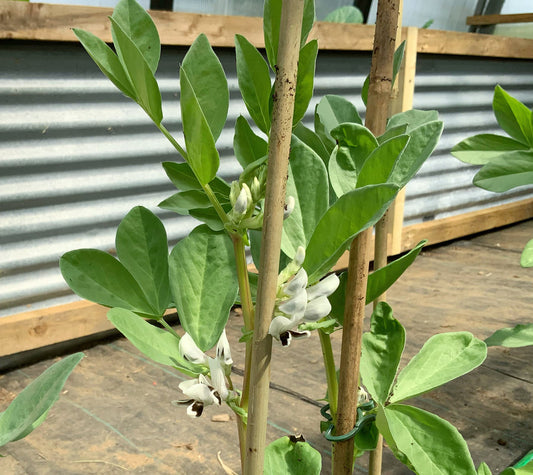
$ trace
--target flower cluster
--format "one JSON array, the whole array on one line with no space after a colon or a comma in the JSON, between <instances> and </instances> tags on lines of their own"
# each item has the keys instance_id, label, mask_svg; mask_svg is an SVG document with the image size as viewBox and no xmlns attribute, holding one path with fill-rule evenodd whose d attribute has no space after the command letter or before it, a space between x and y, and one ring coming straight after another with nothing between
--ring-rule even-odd
<instances>
[{"instance_id":1,"label":"flower cluster","mask_svg":"<svg viewBox=\"0 0 533 475\"><path fill-rule=\"evenodd\" d=\"M184 358L193 363L209 366L210 379L201 373L197 379L189 380L183 382L179 384L179 388L189 398L179 403L189 404L186 413L191 417L200 417L205 407L211 405L221 405L222 401L226 401L236 396L226 387L226 377L231 370L232 361L230 347L224 330L216 346L216 357L212 358L203 353L197 346L190 335L186 333L180 340L179 345L179 351Z\"/></svg>"},{"instance_id":2,"label":"flower cluster","mask_svg":"<svg viewBox=\"0 0 533 475\"><path fill-rule=\"evenodd\" d=\"M298 326L305 322L316 322L331 313L331 305L327 297L335 291L339 284L339 279L335 274L331 274L312 286L308 286L308 277L304 268L300 267L298 271L293 275L292 279L283 277L280 284L273 319L270 325L269 333L284 346L288 346L293 338L309 337L310 331L299 331ZM304 252L303 248L299 248L295 259L292 264L296 261L299 267L303 261Z\"/></svg>"}]
</instances>

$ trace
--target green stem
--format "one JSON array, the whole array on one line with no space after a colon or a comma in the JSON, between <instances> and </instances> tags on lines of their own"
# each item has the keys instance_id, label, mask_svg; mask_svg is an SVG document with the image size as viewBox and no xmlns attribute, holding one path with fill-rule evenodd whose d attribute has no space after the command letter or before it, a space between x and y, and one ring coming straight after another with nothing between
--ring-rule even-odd
<instances>
[{"instance_id":1,"label":"green stem","mask_svg":"<svg viewBox=\"0 0 533 475\"><path fill-rule=\"evenodd\" d=\"M164 327L179 340L182 338L177 334L177 332L163 319L165 318L161 318L159 321L163 327Z\"/></svg>"},{"instance_id":2,"label":"green stem","mask_svg":"<svg viewBox=\"0 0 533 475\"><path fill-rule=\"evenodd\" d=\"M330 335L318 329L326 374L328 397L328 402L330 406L330 413L333 419L333 424L337 423L336 422L338 391L338 383L335 364Z\"/></svg>"},{"instance_id":3,"label":"green stem","mask_svg":"<svg viewBox=\"0 0 533 475\"><path fill-rule=\"evenodd\" d=\"M234 252L236 261L236 266L240 297L244 323L244 327L246 332L252 331L254 326L254 307L252 299L245 252L245 247L243 237L236 234L231 235L234 248ZM252 357L252 340L250 339L246 342L245 353L245 361L243 381L243 385L240 402L240 407L247 412L250 392L250 372ZM236 413L241 457L241 464L244 464L245 457L246 435L247 426L243 419Z\"/></svg>"},{"instance_id":4,"label":"green stem","mask_svg":"<svg viewBox=\"0 0 533 475\"><path fill-rule=\"evenodd\" d=\"M163 124L156 124L156 125L174 147L187 162L188 160L188 156L186 152L179 144L170 133Z\"/></svg>"}]
</instances>

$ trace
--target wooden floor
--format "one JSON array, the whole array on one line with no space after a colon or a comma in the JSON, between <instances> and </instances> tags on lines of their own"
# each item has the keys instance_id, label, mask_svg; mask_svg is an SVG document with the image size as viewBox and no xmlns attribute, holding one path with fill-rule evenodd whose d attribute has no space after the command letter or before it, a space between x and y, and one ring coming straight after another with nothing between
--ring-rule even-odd
<instances>
[{"instance_id":1,"label":"wooden floor","mask_svg":"<svg viewBox=\"0 0 533 475\"><path fill-rule=\"evenodd\" d=\"M227 408L208 408L200 419L194 420L185 416L185 408L170 403L181 397L178 385L183 377L170 369L148 361L126 341L114 338L85 350L86 356L67 382L64 392L45 423L27 438L0 449L0 474L117 474L121 473L166 474L223 474L217 459L217 452L227 465L237 471L239 466L235 422ZM408 332L404 364L433 333L467 330L484 339L496 329L533 321L533 270L519 267L520 250L533 235L533 220L504 229L425 250L389 295L389 302ZM485 460L496 474L533 447L533 347L517 349L490 348L487 361L472 373L413 401L414 405L435 412L457 426L469 444L476 465ZM268 438L272 440L286 434L300 433L323 454L323 473L330 473L329 446L319 432L319 400L325 396L319 340L314 336L310 340L296 341L287 349L275 345ZM0 410L32 379L53 362L48 360L0 376ZM242 345L238 344L241 322L238 315L233 315L229 335L237 369L242 368ZM412 473L402 467L386 449L384 474ZM357 460L356 473L362 473L367 460L363 457ZM339 331L333 337L338 354Z\"/></svg>"}]
</instances>

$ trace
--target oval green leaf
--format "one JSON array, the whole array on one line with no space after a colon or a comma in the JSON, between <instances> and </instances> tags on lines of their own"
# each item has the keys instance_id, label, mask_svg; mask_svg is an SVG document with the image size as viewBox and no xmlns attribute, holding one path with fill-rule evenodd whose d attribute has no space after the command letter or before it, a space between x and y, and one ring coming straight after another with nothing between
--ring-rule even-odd
<instances>
[{"instance_id":1,"label":"oval green leaf","mask_svg":"<svg viewBox=\"0 0 533 475\"><path fill-rule=\"evenodd\" d=\"M292 196L295 200L295 208L289 217L284 221L281 245L282 251L288 256L293 258L299 246L307 246L319 220L328 208L329 198L329 187L326 169L322 160L306 145L299 141L292 144L291 149L289 167L289 174L286 192L287 196Z\"/></svg>"},{"instance_id":2,"label":"oval green leaf","mask_svg":"<svg viewBox=\"0 0 533 475\"><path fill-rule=\"evenodd\" d=\"M264 475L278 475L282 474L301 475L319 475L321 471L322 462L320 453L306 442L300 441L294 436L289 437L285 436L269 444L265 450Z\"/></svg>"},{"instance_id":3,"label":"oval green leaf","mask_svg":"<svg viewBox=\"0 0 533 475\"><path fill-rule=\"evenodd\" d=\"M242 97L247 109L255 123L264 133L268 134L271 122L270 110L271 80L268 65L259 51L245 38L241 35L235 35L236 61L238 82Z\"/></svg>"},{"instance_id":4,"label":"oval green leaf","mask_svg":"<svg viewBox=\"0 0 533 475\"><path fill-rule=\"evenodd\" d=\"M189 362L182 357L179 351L179 339L171 333L155 326L151 324L132 312L121 308L113 308L108 311L107 317L112 324L140 351L146 356L152 360L158 363L174 367L186 375L194 377L200 373L205 372L206 368Z\"/></svg>"},{"instance_id":5,"label":"oval green leaf","mask_svg":"<svg viewBox=\"0 0 533 475\"><path fill-rule=\"evenodd\" d=\"M168 244L166 231L160 219L145 207L137 206L130 211L122 220L117 230L115 243L118 258L140 286L151 305L161 316L168 307L171 299L168 277Z\"/></svg>"},{"instance_id":6,"label":"oval green leaf","mask_svg":"<svg viewBox=\"0 0 533 475\"><path fill-rule=\"evenodd\" d=\"M371 325L370 332L363 333L361 363L360 371L363 383L375 401L384 406L394 381L405 343L405 331L403 327L393 316L391 307L384 302L379 302L371 317Z\"/></svg>"},{"instance_id":7,"label":"oval green leaf","mask_svg":"<svg viewBox=\"0 0 533 475\"><path fill-rule=\"evenodd\" d=\"M73 291L81 297L107 307L122 307L139 313L160 317L159 312L151 306L139 285L131 274L117 259L102 251L94 249L81 249L68 252L62 256L59 263L61 272L66 282Z\"/></svg>"},{"instance_id":8,"label":"oval green leaf","mask_svg":"<svg viewBox=\"0 0 533 475\"><path fill-rule=\"evenodd\" d=\"M476 470L465 441L457 429L448 422L433 414L411 406L396 404L384 407L384 412L393 443L397 448L409 461L416 473L439 475L476 475Z\"/></svg>"},{"instance_id":9,"label":"oval green leaf","mask_svg":"<svg viewBox=\"0 0 533 475\"><path fill-rule=\"evenodd\" d=\"M150 15L134 0L120 0L113 11L112 18L136 46L148 65L151 71L155 74L159 63L161 47L157 29Z\"/></svg>"},{"instance_id":10,"label":"oval green leaf","mask_svg":"<svg viewBox=\"0 0 533 475\"><path fill-rule=\"evenodd\" d=\"M306 257L303 265L309 276L309 283L315 282L328 272L341 255L347 248L352 239L362 231L373 225L379 220L395 197L398 191L396 186L388 184L372 185L357 189L344 195L335 202L321 218L307 246Z\"/></svg>"},{"instance_id":11,"label":"oval green leaf","mask_svg":"<svg viewBox=\"0 0 533 475\"><path fill-rule=\"evenodd\" d=\"M206 351L216 344L227 322L230 310L237 296L238 287L232 243L226 233L215 233L206 226L202 225L194 229L189 236L180 241L173 249L170 256L170 281L172 293L180 321L185 331L190 334L197 345L202 351Z\"/></svg>"},{"instance_id":12,"label":"oval green leaf","mask_svg":"<svg viewBox=\"0 0 533 475\"><path fill-rule=\"evenodd\" d=\"M487 347L484 342L476 338L470 332L455 332L435 335L428 339L422 348L409 362L399 375L390 400L391 403L400 402L429 391L471 371L477 367L485 360L487 353Z\"/></svg>"},{"instance_id":13,"label":"oval green leaf","mask_svg":"<svg viewBox=\"0 0 533 475\"><path fill-rule=\"evenodd\" d=\"M494 92L493 103L493 109L497 120L502 129L513 138L525 144L529 144L529 146L533 146L533 122L532 111L519 101L506 92L501 86L497 85Z\"/></svg>"},{"instance_id":14,"label":"oval green leaf","mask_svg":"<svg viewBox=\"0 0 533 475\"><path fill-rule=\"evenodd\" d=\"M64 358L47 369L33 381L15 398L4 412L0 414L0 447L12 441L18 440L26 436L45 420L49 410L58 399L65 383L69 375L85 355L81 353L76 353Z\"/></svg>"},{"instance_id":15,"label":"oval green leaf","mask_svg":"<svg viewBox=\"0 0 533 475\"><path fill-rule=\"evenodd\" d=\"M160 91L156 80L153 73L141 52L116 21L111 17L111 29L114 43L118 56L123 67L126 72L135 91L135 97L137 102L157 125L160 125L163 117Z\"/></svg>"},{"instance_id":16,"label":"oval green leaf","mask_svg":"<svg viewBox=\"0 0 533 475\"><path fill-rule=\"evenodd\" d=\"M485 340L486 346L502 346L512 348L528 346L533 345L533 324L520 324L510 328L505 328L498 330Z\"/></svg>"},{"instance_id":17,"label":"oval green leaf","mask_svg":"<svg viewBox=\"0 0 533 475\"><path fill-rule=\"evenodd\" d=\"M318 52L318 44L317 40L312 40L301 49L299 57L295 98L293 124L297 124L303 119L313 95L314 80L315 74L316 60Z\"/></svg>"},{"instance_id":18,"label":"oval green leaf","mask_svg":"<svg viewBox=\"0 0 533 475\"><path fill-rule=\"evenodd\" d=\"M268 145L265 140L254 133L247 121L243 116L238 116L235 127L235 132L233 144L236 158L244 169L249 165L267 155L268 149Z\"/></svg>"},{"instance_id":19,"label":"oval green leaf","mask_svg":"<svg viewBox=\"0 0 533 475\"><path fill-rule=\"evenodd\" d=\"M517 151L511 152L493 159L487 164L474 176L473 183L481 188L498 193L504 192L516 187L533 184L533 150Z\"/></svg>"},{"instance_id":20,"label":"oval green leaf","mask_svg":"<svg viewBox=\"0 0 533 475\"><path fill-rule=\"evenodd\" d=\"M485 165L495 158L517 150L529 150L528 146L508 137L492 134L480 134L468 138L462 141L453 147L450 153L463 162L478 165Z\"/></svg>"}]
</instances>

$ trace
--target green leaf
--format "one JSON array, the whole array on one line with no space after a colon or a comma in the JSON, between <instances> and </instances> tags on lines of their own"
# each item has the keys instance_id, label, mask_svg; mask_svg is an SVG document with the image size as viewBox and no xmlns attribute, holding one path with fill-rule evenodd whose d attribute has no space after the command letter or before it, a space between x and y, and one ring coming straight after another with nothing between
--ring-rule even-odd
<instances>
[{"instance_id":1,"label":"green leaf","mask_svg":"<svg viewBox=\"0 0 533 475\"><path fill-rule=\"evenodd\" d=\"M429 338L420 351L413 357L405 368L400 373L390 401L394 403L408 399L429 391L471 371L477 367L485 360L487 353L487 348L484 342L476 338L469 332L440 333Z\"/></svg>"},{"instance_id":2,"label":"green leaf","mask_svg":"<svg viewBox=\"0 0 533 475\"><path fill-rule=\"evenodd\" d=\"M533 324L519 324L514 327L505 328L498 330L485 340L486 346L502 346L512 348L528 346L533 345Z\"/></svg>"},{"instance_id":3,"label":"green leaf","mask_svg":"<svg viewBox=\"0 0 533 475\"><path fill-rule=\"evenodd\" d=\"M213 207L204 191L196 190L190 190L188 191L180 192L173 195L159 203L158 206L161 208L170 210L182 215L188 215L191 209L200 209Z\"/></svg>"},{"instance_id":4,"label":"green leaf","mask_svg":"<svg viewBox=\"0 0 533 475\"><path fill-rule=\"evenodd\" d=\"M300 122L294 126L293 131L293 141L295 136L299 140L304 143L312 149L319 156L320 156L326 166L328 165L330 154L326 149L319 136L315 132L308 128L303 125L302 122Z\"/></svg>"},{"instance_id":5,"label":"green leaf","mask_svg":"<svg viewBox=\"0 0 533 475\"><path fill-rule=\"evenodd\" d=\"M254 133L247 121L243 116L238 116L235 127L235 132L233 144L236 158L244 169L250 164L267 155L268 151L268 145L265 140Z\"/></svg>"},{"instance_id":6,"label":"green leaf","mask_svg":"<svg viewBox=\"0 0 533 475\"><path fill-rule=\"evenodd\" d=\"M282 0L265 0L264 4L263 21L263 27L265 47L269 63L272 69L276 71L280 27ZM314 22L315 13L314 0L304 0L304 7L301 34L301 41L300 48L304 45L311 30Z\"/></svg>"},{"instance_id":7,"label":"green leaf","mask_svg":"<svg viewBox=\"0 0 533 475\"><path fill-rule=\"evenodd\" d=\"M466 475L476 475L476 471L466 443L458 430L448 422L433 414L411 406L396 404L384 407L384 412L394 444L400 452L404 454L412 465L416 473L424 474L455 475L459 473Z\"/></svg>"},{"instance_id":8,"label":"green leaf","mask_svg":"<svg viewBox=\"0 0 533 475\"><path fill-rule=\"evenodd\" d=\"M418 243L410 252L388 264L388 265L373 272L368 277L366 299L366 304L369 304L389 289L396 281L414 261L427 241L425 240ZM337 320L342 326L344 316L345 292L347 276L346 271L339 276L340 280L338 288L329 298L332 307L331 316Z\"/></svg>"},{"instance_id":9,"label":"green leaf","mask_svg":"<svg viewBox=\"0 0 533 475\"><path fill-rule=\"evenodd\" d=\"M443 123L440 121L434 121L422 125L414 129L408 130L408 135L411 137L403 152L399 157L394 166L389 178L389 182L396 184L402 189L418 171L425 161L431 154L437 145L443 130Z\"/></svg>"},{"instance_id":10,"label":"green leaf","mask_svg":"<svg viewBox=\"0 0 533 475\"><path fill-rule=\"evenodd\" d=\"M189 209L189 215L193 217L206 224L211 230L216 232L223 231L225 228L218 214L214 208L210 207L211 208L205 208ZM221 206L227 214L230 210L231 206L229 203Z\"/></svg>"},{"instance_id":11,"label":"green leaf","mask_svg":"<svg viewBox=\"0 0 533 475\"><path fill-rule=\"evenodd\" d=\"M177 243L170 255L170 280L172 293L181 323L185 331L190 334L197 345L202 351L206 351L216 344L227 322L230 310L237 296L238 287L232 243L226 233L215 233L206 226L202 225L194 229L188 236Z\"/></svg>"},{"instance_id":12,"label":"green leaf","mask_svg":"<svg viewBox=\"0 0 533 475\"><path fill-rule=\"evenodd\" d=\"M361 187L372 184L386 183L397 161L402 153L405 149L410 139L409 135L400 135L384 142L374 149L365 161L357 177L357 187Z\"/></svg>"},{"instance_id":13,"label":"green leaf","mask_svg":"<svg viewBox=\"0 0 533 475\"><path fill-rule=\"evenodd\" d=\"M118 89L133 100L137 101L136 93L120 61L117 56L105 42L91 33L80 29L72 29L87 52L100 69L112 82Z\"/></svg>"},{"instance_id":14,"label":"green leaf","mask_svg":"<svg viewBox=\"0 0 533 475\"><path fill-rule=\"evenodd\" d=\"M76 294L83 298L108 307L120 307L140 313L159 317L159 312L151 306L139 285L131 274L117 259L102 251L94 249L81 249L68 252L62 256L59 263L62 275L68 285Z\"/></svg>"},{"instance_id":15,"label":"green leaf","mask_svg":"<svg viewBox=\"0 0 533 475\"><path fill-rule=\"evenodd\" d=\"M297 81L295 97L293 124L297 124L303 119L313 95L316 60L318 52L318 44L317 40L312 40L301 49L300 52L298 64Z\"/></svg>"},{"instance_id":16,"label":"green leaf","mask_svg":"<svg viewBox=\"0 0 533 475\"><path fill-rule=\"evenodd\" d=\"M214 179L219 166L219 155L215 145L215 139L212 133L208 122L200 103L195 90L188 77L186 71L182 68L180 71L180 78L181 98L180 102L184 136L186 145L189 165L194 172L199 182L204 185Z\"/></svg>"},{"instance_id":17,"label":"green leaf","mask_svg":"<svg viewBox=\"0 0 533 475\"><path fill-rule=\"evenodd\" d=\"M331 155L328 165L328 170L332 187L337 197L339 197L355 189L357 184L357 178L365 162L369 156L378 146L378 142L371 132L365 127L361 125L353 123L344 123L331 130L331 134L337 142L338 146Z\"/></svg>"},{"instance_id":18,"label":"green leaf","mask_svg":"<svg viewBox=\"0 0 533 475\"><path fill-rule=\"evenodd\" d=\"M411 251L399 258L391 262L384 267L373 272L369 275L368 280L366 298L366 303L369 304L389 289L392 285L405 271L414 261L419 254L423 247L427 242L427 240L423 240L418 243Z\"/></svg>"},{"instance_id":19,"label":"green leaf","mask_svg":"<svg viewBox=\"0 0 533 475\"><path fill-rule=\"evenodd\" d=\"M295 208L289 217L284 221L282 234L281 249L286 255L293 258L299 246L306 247L314 231L319 220L328 208L329 200L329 186L327 174L324 163L311 149L301 142L295 142L291 147L286 195L294 197L295 201Z\"/></svg>"},{"instance_id":20,"label":"green leaf","mask_svg":"<svg viewBox=\"0 0 533 475\"><path fill-rule=\"evenodd\" d=\"M108 311L107 317L112 324L140 351L146 356L152 360L158 363L174 367L189 376L195 376L205 371L205 367L191 363L184 359L179 350L179 340L174 334L153 325L137 315L127 310L120 308L113 308Z\"/></svg>"},{"instance_id":21,"label":"green leaf","mask_svg":"<svg viewBox=\"0 0 533 475\"><path fill-rule=\"evenodd\" d=\"M403 327L393 316L391 307L384 302L379 302L372 315L370 332L363 333L361 363L361 375L363 383L375 401L382 405L384 405L389 396L403 351L405 343L405 331Z\"/></svg>"},{"instance_id":22,"label":"green leaf","mask_svg":"<svg viewBox=\"0 0 533 475\"><path fill-rule=\"evenodd\" d=\"M315 116L314 123L316 132L326 147L330 154L335 145L335 140L331 135L330 131L343 123L347 122L362 125L362 121L354 105L342 97L334 95L326 95L320 100L315 109Z\"/></svg>"},{"instance_id":23,"label":"green leaf","mask_svg":"<svg viewBox=\"0 0 533 475\"><path fill-rule=\"evenodd\" d=\"M161 46L157 29L150 15L134 0L121 0L116 6L111 17L120 27L138 49L148 65L151 71L155 74L159 62Z\"/></svg>"},{"instance_id":24,"label":"green leaf","mask_svg":"<svg viewBox=\"0 0 533 475\"><path fill-rule=\"evenodd\" d=\"M236 59L238 82L242 97L250 115L256 124L264 133L268 134L271 122L270 105L271 88L272 88L268 65L259 51L244 37L240 35L235 35Z\"/></svg>"},{"instance_id":25,"label":"green leaf","mask_svg":"<svg viewBox=\"0 0 533 475\"><path fill-rule=\"evenodd\" d=\"M114 43L118 56L123 67L126 72L135 91L135 97L137 102L157 125L161 124L163 116L162 111L160 91L156 80L153 73L141 52L116 21L111 16L111 29Z\"/></svg>"},{"instance_id":26,"label":"green leaf","mask_svg":"<svg viewBox=\"0 0 533 475\"><path fill-rule=\"evenodd\" d=\"M466 163L477 165L485 165L495 158L502 156L510 152L518 150L529 150L528 146L508 137L492 134L480 134L468 138L460 142L451 149L451 153L458 159Z\"/></svg>"},{"instance_id":27,"label":"green leaf","mask_svg":"<svg viewBox=\"0 0 533 475\"><path fill-rule=\"evenodd\" d=\"M81 353L76 353L64 358L47 369L27 386L11 403L4 412L0 414L0 446L21 439L30 433L44 421L50 409L57 400L69 375L85 355Z\"/></svg>"},{"instance_id":28,"label":"green leaf","mask_svg":"<svg viewBox=\"0 0 533 475\"><path fill-rule=\"evenodd\" d=\"M282 474L299 475L320 475L322 463L320 453L306 442L300 441L293 436L289 437L285 436L271 443L265 448L264 475L278 475Z\"/></svg>"},{"instance_id":29,"label":"green leaf","mask_svg":"<svg viewBox=\"0 0 533 475\"><path fill-rule=\"evenodd\" d=\"M492 473L490 469L487 464L483 462L484 463L481 463L477 470L477 475L492 475Z\"/></svg>"},{"instance_id":30,"label":"green leaf","mask_svg":"<svg viewBox=\"0 0 533 475\"><path fill-rule=\"evenodd\" d=\"M387 123L387 130L403 125L407 125L406 133L409 133L413 130L427 123L439 120L438 111L432 110L429 111L413 109L396 114L390 118Z\"/></svg>"},{"instance_id":31,"label":"green leaf","mask_svg":"<svg viewBox=\"0 0 533 475\"><path fill-rule=\"evenodd\" d=\"M533 267L533 240L530 240L526 245L521 255L520 265L523 267L527 268L529 267Z\"/></svg>"},{"instance_id":32,"label":"green leaf","mask_svg":"<svg viewBox=\"0 0 533 475\"><path fill-rule=\"evenodd\" d=\"M382 185L373 185L357 189L344 195L335 202L321 218L307 246L306 257L303 265L309 276L309 282L313 283L330 270L333 265L347 248L354 237L362 231L375 224L382 216L398 192L398 188L393 185L386 184Z\"/></svg>"},{"instance_id":33,"label":"green leaf","mask_svg":"<svg viewBox=\"0 0 533 475\"><path fill-rule=\"evenodd\" d=\"M525 144L533 145L533 122L532 111L519 101L506 92L504 89L497 85L495 89L493 101L493 109L497 120L502 129L513 138Z\"/></svg>"},{"instance_id":34,"label":"green leaf","mask_svg":"<svg viewBox=\"0 0 533 475\"><path fill-rule=\"evenodd\" d=\"M533 184L533 149L526 151L518 151L510 152L503 156L497 157L487 164L474 176L473 183L481 188L498 193L506 191L519 186L529 185Z\"/></svg>"},{"instance_id":35,"label":"green leaf","mask_svg":"<svg viewBox=\"0 0 533 475\"><path fill-rule=\"evenodd\" d=\"M364 19L362 14L360 10L354 6L347 5L336 9L327 14L323 21L327 22L342 23L346 23L359 24L363 23Z\"/></svg>"},{"instance_id":36,"label":"green leaf","mask_svg":"<svg viewBox=\"0 0 533 475\"><path fill-rule=\"evenodd\" d=\"M189 49L181 65L180 76L184 71L199 108L207 123L215 142L218 138L226 122L229 104L229 93L227 80L224 71L205 34L200 34L195 40ZM184 118L182 109L182 121Z\"/></svg>"},{"instance_id":37,"label":"green leaf","mask_svg":"<svg viewBox=\"0 0 533 475\"><path fill-rule=\"evenodd\" d=\"M168 277L168 244L166 231L160 219L145 207L137 206L130 211L122 220L117 230L116 239L117 256L139 285L153 308L157 309L159 316L163 314L168 307L171 299Z\"/></svg>"},{"instance_id":38,"label":"green leaf","mask_svg":"<svg viewBox=\"0 0 533 475\"><path fill-rule=\"evenodd\" d=\"M407 124L403 124L398 126L397 126L387 129L386 130L382 135L377 138L379 144L382 144L387 141L398 136L405 134L407 130Z\"/></svg>"},{"instance_id":39,"label":"green leaf","mask_svg":"<svg viewBox=\"0 0 533 475\"><path fill-rule=\"evenodd\" d=\"M203 190L202 186L197 179L188 163L164 162L162 164L167 175L176 188L183 191L198 190ZM216 177L208 184L214 192L225 197L229 197L230 186L222 179L218 177Z\"/></svg>"}]
</instances>

